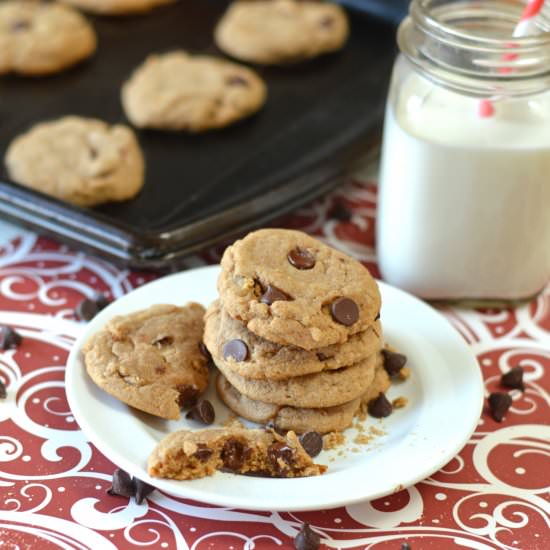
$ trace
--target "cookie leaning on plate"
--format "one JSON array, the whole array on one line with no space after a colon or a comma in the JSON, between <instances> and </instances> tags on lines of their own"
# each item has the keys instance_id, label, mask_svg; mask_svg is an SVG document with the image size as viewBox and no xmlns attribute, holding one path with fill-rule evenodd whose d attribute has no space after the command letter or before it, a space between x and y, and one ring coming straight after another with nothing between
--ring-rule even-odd
<instances>
[{"instance_id":1,"label":"cookie leaning on plate","mask_svg":"<svg viewBox=\"0 0 550 550\"><path fill-rule=\"evenodd\" d=\"M17 137L10 143L5 156L5 163L11 178L18 183L76 205L91 206L106 202L127 200L135 196L142 188L144 177L144 158L134 133L130 128L122 125L111 126L101 120L71 116L35 125L27 132Z\"/></svg>"},{"instance_id":2,"label":"cookie leaning on plate","mask_svg":"<svg viewBox=\"0 0 550 550\"><path fill-rule=\"evenodd\" d=\"M113 318L106 326L90 337L83 347L84 360L88 374L99 387L123 402L145 412L167 419L179 419L181 407L189 407L207 387L209 377L206 356L201 350L204 308L197 303L190 303L183 307L168 305L156 305L144 310Z\"/></svg>"},{"instance_id":3,"label":"cookie leaning on plate","mask_svg":"<svg viewBox=\"0 0 550 550\"><path fill-rule=\"evenodd\" d=\"M348 22L344 10L338 5L322 2L285 0L260 0L255 2L239 1L232 3L218 24L215 31L215 39L219 48L236 59L261 64L281 64L295 62L340 49L344 44L348 35Z\"/></svg>"},{"instance_id":4,"label":"cookie leaning on plate","mask_svg":"<svg viewBox=\"0 0 550 550\"><path fill-rule=\"evenodd\" d=\"M56 3L47 3L23 0L9 0L0 3L0 74L17 73L24 75L42 75L54 73L73 65L90 56L96 49L96 36L92 27L81 14L69 7Z\"/></svg>"},{"instance_id":5,"label":"cookie leaning on plate","mask_svg":"<svg viewBox=\"0 0 550 550\"><path fill-rule=\"evenodd\" d=\"M146 12L160 5L176 2L176 0L60 0L86 11L103 15L122 15Z\"/></svg>"},{"instance_id":6,"label":"cookie leaning on plate","mask_svg":"<svg viewBox=\"0 0 550 550\"><path fill-rule=\"evenodd\" d=\"M259 110L266 100L266 86L258 75L246 67L213 57L200 55L194 56L184 51L174 51L160 55L151 55L134 72L128 81L123 85L121 94L123 106L127 117L136 127L197 132L226 126Z\"/></svg>"},{"instance_id":7,"label":"cookie leaning on plate","mask_svg":"<svg viewBox=\"0 0 550 550\"><path fill-rule=\"evenodd\" d=\"M366 268L356 260L299 231L276 229L262 229L249 234L226 249L221 260L222 271L218 280L218 289L223 307L230 316L245 323L248 330L262 338L278 344L295 346L308 350L345 342L352 336L366 330L374 324L378 318L381 304L380 294L376 283Z\"/></svg>"}]
</instances>

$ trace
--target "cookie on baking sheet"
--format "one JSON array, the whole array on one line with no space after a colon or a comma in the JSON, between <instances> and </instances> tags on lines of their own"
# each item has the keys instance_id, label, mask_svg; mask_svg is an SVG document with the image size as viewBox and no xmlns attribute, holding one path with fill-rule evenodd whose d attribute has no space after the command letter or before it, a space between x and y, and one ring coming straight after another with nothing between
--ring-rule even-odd
<instances>
[{"instance_id":1,"label":"cookie on baking sheet","mask_svg":"<svg viewBox=\"0 0 550 550\"><path fill-rule=\"evenodd\" d=\"M170 434L161 440L148 458L148 474L155 477L185 480L204 477L222 469L226 472L256 474L272 477L299 477L319 475L326 471L326 466L314 464L311 458L303 448L295 433L290 432L284 437L272 431L235 428L216 428L196 431L181 430Z\"/></svg>"},{"instance_id":2,"label":"cookie on baking sheet","mask_svg":"<svg viewBox=\"0 0 550 550\"><path fill-rule=\"evenodd\" d=\"M299 231L278 229L262 229L249 234L226 249L221 260L222 269L218 281L218 288L222 305L231 317L243 321L251 332L269 341L285 345L292 345L309 350L331 345L344 343L351 336L366 330L378 319L381 302L378 286L367 269L358 261Z\"/></svg>"},{"instance_id":3,"label":"cookie on baking sheet","mask_svg":"<svg viewBox=\"0 0 550 550\"><path fill-rule=\"evenodd\" d=\"M222 374L218 373L216 381L216 387L218 395L228 408L238 415L251 421L260 424L273 423L275 428L286 431L291 430L298 433L302 433L313 430L322 434L335 431L341 431L347 428L352 424L353 418L360 406L361 399L357 398L337 406L321 408L305 408L286 406L281 406L251 399L240 393Z\"/></svg>"},{"instance_id":4,"label":"cookie on baking sheet","mask_svg":"<svg viewBox=\"0 0 550 550\"><path fill-rule=\"evenodd\" d=\"M67 4L70 4L85 11L95 13L102 15L122 15L146 12L158 6L165 4L173 3L177 0L59 0Z\"/></svg>"},{"instance_id":5,"label":"cookie on baking sheet","mask_svg":"<svg viewBox=\"0 0 550 550\"><path fill-rule=\"evenodd\" d=\"M254 113L264 104L266 97L266 87L262 79L254 72L246 67L213 57L201 55L191 55L184 51L174 51L166 54L149 56L142 65L137 68L122 88L122 103L127 117L136 127L197 132L223 127Z\"/></svg>"},{"instance_id":6,"label":"cookie on baking sheet","mask_svg":"<svg viewBox=\"0 0 550 550\"><path fill-rule=\"evenodd\" d=\"M181 408L190 406L207 387L209 375L206 356L201 350L204 307L195 303L190 303L183 307L168 305L158 305L126 315L113 318L105 327L90 337L83 347L84 360L88 374L99 387L123 402L145 412L167 419L179 419Z\"/></svg>"},{"instance_id":7,"label":"cookie on baking sheet","mask_svg":"<svg viewBox=\"0 0 550 550\"><path fill-rule=\"evenodd\" d=\"M243 323L231 318L226 311L222 309L218 299L208 309L205 318L205 330L204 341L216 364L223 363L224 367L233 370L244 377L256 379L271 379L276 380L339 368L356 363L376 352L382 345L380 321L377 321L363 332L350 336L346 342L324 347L309 351L293 346L282 346L261 338L248 331ZM224 357L224 345L238 339L247 348L247 356L245 361L236 361L230 354Z\"/></svg>"},{"instance_id":8,"label":"cookie on baking sheet","mask_svg":"<svg viewBox=\"0 0 550 550\"><path fill-rule=\"evenodd\" d=\"M0 74L17 73L24 75L43 75L57 72L73 65L90 56L96 49L96 34L92 27L81 14L69 7L56 3L48 3L29 0L7 0L0 3Z\"/></svg>"},{"instance_id":9,"label":"cookie on baking sheet","mask_svg":"<svg viewBox=\"0 0 550 550\"><path fill-rule=\"evenodd\" d=\"M316 408L336 406L351 401L364 393L373 380L377 353L368 358L348 367L280 380L257 380L246 378L220 364L218 368L229 382L242 394L252 399L272 404L303 408Z\"/></svg>"},{"instance_id":10,"label":"cookie on baking sheet","mask_svg":"<svg viewBox=\"0 0 550 550\"><path fill-rule=\"evenodd\" d=\"M344 44L349 34L347 17L344 10L338 5L323 2L284 0L259 0L254 2L246 1L237 1L231 4L215 29L215 40L219 48L233 57L244 61L262 64L282 64L294 62L313 57L340 49Z\"/></svg>"},{"instance_id":11,"label":"cookie on baking sheet","mask_svg":"<svg viewBox=\"0 0 550 550\"><path fill-rule=\"evenodd\" d=\"M91 206L107 202L132 199L142 188L144 180L144 158L134 132L128 127L121 125L110 125L100 120L73 116L68 116L57 120L37 124L27 132L15 138L8 147L5 157L5 163L11 179L20 184L76 205Z\"/></svg>"}]
</instances>

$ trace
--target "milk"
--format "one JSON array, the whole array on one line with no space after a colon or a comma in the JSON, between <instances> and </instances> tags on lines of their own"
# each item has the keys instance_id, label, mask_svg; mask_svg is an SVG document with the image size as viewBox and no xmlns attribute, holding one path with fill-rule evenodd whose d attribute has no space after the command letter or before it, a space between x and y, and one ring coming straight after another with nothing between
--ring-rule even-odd
<instances>
[{"instance_id":1,"label":"milk","mask_svg":"<svg viewBox=\"0 0 550 550\"><path fill-rule=\"evenodd\" d=\"M377 248L380 270L386 281L425 298L523 298L534 294L544 286L550 275L550 92L525 100L504 99L495 102L495 115L490 118L478 117L476 100L437 86L416 73L409 73L405 81L399 83L398 96L388 102L385 121L377 222Z\"/></svg>"}]
</instances>

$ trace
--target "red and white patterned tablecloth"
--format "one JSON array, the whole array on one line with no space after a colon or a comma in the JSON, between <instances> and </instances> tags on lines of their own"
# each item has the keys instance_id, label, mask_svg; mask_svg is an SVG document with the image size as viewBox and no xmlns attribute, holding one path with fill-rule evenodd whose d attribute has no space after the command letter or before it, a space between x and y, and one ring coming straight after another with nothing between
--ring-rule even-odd
<instances>
[{"instance_id":1,"label":"red and white patterned tablecloth","mask_svg":"<svg viewBox=\"0 0 550 550\"><path fill-rule=\"evenodd\" d=\"M73 342L84 326L74 319L73 309L80 300L101 290L115 299L159 275L128 271L13 226L0 225L0 323L14 326L25 337L19 349L0 352L0 377L7 387L7 399L0 401L0 550L48 549L244 549L293 548L293 538L305 520L323 536L323 548L399 550L405 540L413 550L467 548L479 550L500 549L544 550L550 547L550 286L530 303L513 308L486 310L446 307L441 310L470 345L478 359L488 393L496 389L501 373L521 363L525 370L526 392L513 391L513 405L502 424L484 413L471 440L457 457L429 479L388 497L343 508L305 513L265 513L214 507L207 504L180 499L155 491L140 505L125 498L106 495L115 466L90 444L75 422L68 407L64 390L64 365ZM373 227L376 210L376 185L368 170L350 177L337 191L281 220L284 226L303 229L363 261L376 274ZM189 259L189 268L218 261L223 245ZM341 203L351 211L351 219L335 211Z\"/></svg>"}]
</instances>

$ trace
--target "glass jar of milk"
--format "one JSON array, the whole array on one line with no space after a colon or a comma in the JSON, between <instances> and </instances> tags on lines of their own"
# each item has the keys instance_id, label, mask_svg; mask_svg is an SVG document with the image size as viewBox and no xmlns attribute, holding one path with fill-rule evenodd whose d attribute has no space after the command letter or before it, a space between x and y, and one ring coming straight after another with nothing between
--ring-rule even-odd
<instances>
[{"instance_id":1,"label":"glass jar of milk","mask_svg":"<svg viewBox=\"0 0 550 550\"><path fill-rule=\"evenodd\" d=\"M521 15L524 4L507 0L475 1L413 0L409 16L399 27L398 41L401 52L395 64L385 118L377 225L377 251L381 273L388 282L428 299L521 299L537 293L550 278L550 5L538 16L536 35L512 39L513 30Z\"/></svg>"}]
</instances>

